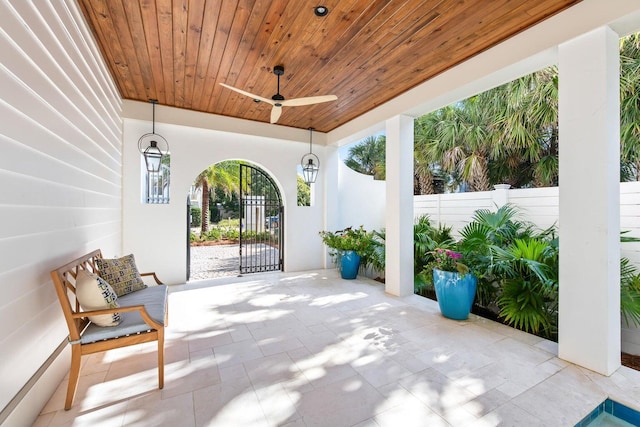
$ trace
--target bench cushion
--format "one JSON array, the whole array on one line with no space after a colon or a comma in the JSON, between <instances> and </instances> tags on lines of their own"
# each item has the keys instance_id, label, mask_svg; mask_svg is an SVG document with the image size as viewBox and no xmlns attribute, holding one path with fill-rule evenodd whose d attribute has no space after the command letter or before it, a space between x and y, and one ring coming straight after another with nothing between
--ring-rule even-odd
<instances>
[{"instance_id":1,"label":"bench cushion","mask_svg":"<svg viewBox=\"0 0 640 427\"><path fill-rule=\"evenodd\" d=\"M119 325L107 328L98 326L92 323L86 328L81 337L81 342L85 344L94 342L138 333L147 331L151 329L144 321L138 311L120 313L121 321ZM118 298L118 302L121 307L140 305L144 305L150 316L157 322L164 325L168 291L167 285L159 285L155 286L150 286L140 290L130 293Z\"/></svg>"}]
</instances>

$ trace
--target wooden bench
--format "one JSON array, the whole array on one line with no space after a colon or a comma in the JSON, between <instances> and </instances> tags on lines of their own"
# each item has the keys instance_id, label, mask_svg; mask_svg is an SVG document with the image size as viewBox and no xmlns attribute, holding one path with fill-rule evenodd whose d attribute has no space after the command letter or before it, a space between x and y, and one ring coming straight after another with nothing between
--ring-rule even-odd
<instances>
[{"instance_id":1,"label":"wooden bench","mask_svg":"<svg viewBox=\"0 0 640 427\"><path fill-rule=\"evenodd\" d=\"M66 411L71 408L77 387L81 362L81 356L141 343L158 341L158 378L159 388L162 389L164 384L164 329L167 324L167 286L163 284L154 273L142 273L141 276L151 276L155 280L155 284L118 298L119 308L88 311L83 311L76 297L76 278L81 270L97 274L96 259L103 257L99 249L66 264L51 272L53 281L69 331L69 341L72 349L71 364L65 407ZM93 324L87 316L116 313L120 313L121 321L117 326L101 327Z\"/></svg>"}]
</instances>

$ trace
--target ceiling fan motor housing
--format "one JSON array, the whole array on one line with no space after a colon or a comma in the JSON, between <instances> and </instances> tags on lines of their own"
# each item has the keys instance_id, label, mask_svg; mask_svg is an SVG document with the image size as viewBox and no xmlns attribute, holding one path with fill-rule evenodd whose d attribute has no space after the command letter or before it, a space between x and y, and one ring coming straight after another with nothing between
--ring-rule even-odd
<instances>
[{"instance_id":1,"label":"ceiling fan motor housing","mask_svg":"<svg viewBox=\"0 0 640 427\"><path fill-rule=\"evenodd\" d=\"M276 65L273 69L273 73L278 76L277 77L278 81L277 84L277 93L271 97L275 101L283 101L286 99L279 93L280 87L280 76L284 74L284 66L280 65ZM276 106L282 106L277 104L276 104Z\"/></svg>"}]
</instances>

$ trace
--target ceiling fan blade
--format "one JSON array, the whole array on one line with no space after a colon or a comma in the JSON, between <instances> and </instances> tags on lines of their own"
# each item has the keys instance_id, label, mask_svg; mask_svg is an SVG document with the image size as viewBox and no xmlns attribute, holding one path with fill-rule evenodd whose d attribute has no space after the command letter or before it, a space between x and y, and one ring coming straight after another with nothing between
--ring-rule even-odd
<instances>
[{"instance_id":1,"label":"ceiling fan blade","mask_svg":"<svg viewBox=\"0 0 640 427\"><path fill-rule=\"evenodd\" d=\"M275 123L277 122L280 117L282 113L282 108L283 107L274 105L272 108L271 115L270 123L274 124Z\"/></svg>"},{"instance_id":2,"label":"ceiling fan blade","mask_svg":"<svg viewBox=\"0 0 640 427\"><path fill-rule=\"evenodd\" d=\"M315 104L320 103L337 100L337 96L333 95L326 95L322 96L318 96L299 98L289 99L279 102L284 106L299 106Z\"/></svg>"},{"instance_id":3,"label":"ceiling fan blade","mask_svg":"<svg viewBox=\"0 0 640 427\"><path fill-rule=\"evenodd\" d=\"M251 98L266 102L272 105L276 102L272 100L267 98L262 97L258 95L253 94L223 83L219 84L224 87L232 90Z\"/></svg>"}]
</instances>

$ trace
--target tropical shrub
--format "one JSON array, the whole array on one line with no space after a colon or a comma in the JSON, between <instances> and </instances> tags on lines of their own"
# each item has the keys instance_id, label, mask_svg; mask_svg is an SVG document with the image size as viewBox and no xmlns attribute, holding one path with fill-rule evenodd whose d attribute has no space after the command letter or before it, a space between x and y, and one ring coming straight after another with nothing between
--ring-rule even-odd
<instances>
[{"instance_id":1,"label":"tropical shrub","mask_svg":"<svg viewBox=\"0 0 640 427\"><path fill-rule=\"evenodd\" d=\"M217 227L213 227L208 231L203 234L202 235L202 240L210 241L214 241L221 240L222 236L222 231L221 229Z\"/></svg>"},{"instance_id":2,"label":"tropical shrub","mask_svg":"<svg viewBox=\"0 0 640 427\"><path fill-rule=\"evenodd\" d=\"M190 226L193 227L200 227L201 225L201 210L200 208L195 206L191 206L190 210L191 218L191 222Z\"/></svg>"},{"instance_id":3,"label":"tropical shrub","mask_svg":"<svg viewBox=\"0 0 640 427\"><path fill-rule=\"evenodd\" d=\"M414 234L414 292L423 295L427 294L433 291L432 277L431 270L428 266L434 262L433 252L436 248L451 249L456 245L451 235L451 227L447 227L441 224L437 228L431 225L429 217L426 214L417 218L413 228Z\"/></svg>"},{"instance_id":4,"label":"tropical shrub","mask_svg":"<svg viewBox=\"0 0 640 427\"><path fill-rule=\"evenodd\" d=\"M557 299L558 253L553 227L546 230L539 230L531 223L520 219L518 210L514 206L506 204L495 211L484 209L475 211L471 221L460 231L461 239L456 246L478 280L475 304L486 312L492 313L514 327L549 338L555 338L557 331Z\"/></svg>"},{"instance_id":5,"label":"tropical shrub","mask_svg":"<svg viewBox=\"0 0 640 427\"><path fill-rule=\"evenodd\" d=\"M630 263L629 259L621 258L621 297L620 301L621 309L621 315L627 326L635 325L640 327L640 272L636 266Z\"/></svg>"},{"instance_id":6,"label":"tropical shrub","mask_svg":"<svg viewBox=\"0 0 640 427\"><path fill-rule=\"evenodd\" d=\"M492 247L494 258L493 273L501 278L501 286L497 302L499 309L499 315L509 324L517 328L546 338L557 339L558 287L558 252L557 241L547 241L537 238L516 239L506 249L496 246Z\"/></svg>"},{"instance_id":7,"label":"tropical shrub","mask_svg":"<svg viewBox=\"0 0 640 427\"><path fill-rule=\"evenodd\" d=\"M621 271L621 298L620 302L621 308L621 315L627 326L633 325L640 326L640 271L637 266L632 264L627 258L622 258L620 263ZM631 237L624 235L628 232L621 232L621 242L640 242L640 238Z\"/></svg>"},{"instance_id":8,"label":"tropical shrub","mask_svg":"<svg viewBox=\"0 0 640 427\"><path fill-rule=\"evenodd\" d=\"M371 247L368 253L367 259L371 267L376 271L384 276L385 270L386 254L385 250L386 238L386 233L384 229L380 231L376 230L372 231Z\"/></svg>"},{"instance_id":9,"label":"tropical shrub","mask_svg":"<svg viewBox=\"0 0 640 427\"><path fill-rule=\"evenodd\" d=\"M557 340L558 320L558 298L559 246L554 227L543 230L539 230L529 222L518 219L519 213L513 206L506 205L493 212L484 208L475 212L471 222L460 231L461 240L457 242L450 240L438 246L461 253L464 262L478 278L478 284L475 305L485 312L491 313L513 327L553 340ZM620 264L621 270L620 297L621 315L627 325L640 325L640 270L623 257ZM425 249L434 244L432 239L425 238L435 232L432 226L429 230L428 219L421 224L421 232L415 234L414 252L417 260L427 260L416 281L415 292L423 295L428 294L433 259L427 258L434 253ZM638 238L627 237L623 231L620 242L640 242Z\"/></svg>"},{"instance_id":10,"label":"tropical shrub","mask_svg":"<svg viewBox=\"0 0 640 427\"><path fill-rule=\"evenodd\" d=\"M519 219L519 211L512 205L507 204L501 207L494 212L487 209L480 209L475 211L471 221L460 231L461 239L459 247L469 265L478 279L476 303L491 310L497 310L496 303L498 299L502 276L494 274L493 270L494 262L494 253L493 248L500 248L507 249L518 239L527 239L536 238L547 241L555 238L553 227L540 231L532 223Z\"/></svg>"},{"instance_id":11,"label":"tropical shrub","mask_svg":"<svg viewBox=\"0 0 640 427\"><path fill-rule=\"evenodd\" d=\"M222 230L222 235L224 239L231 240L237 240L240 238L240 234L238 229L237 228L234 228L230 229Z\"/></svg>"}]
</instances>

